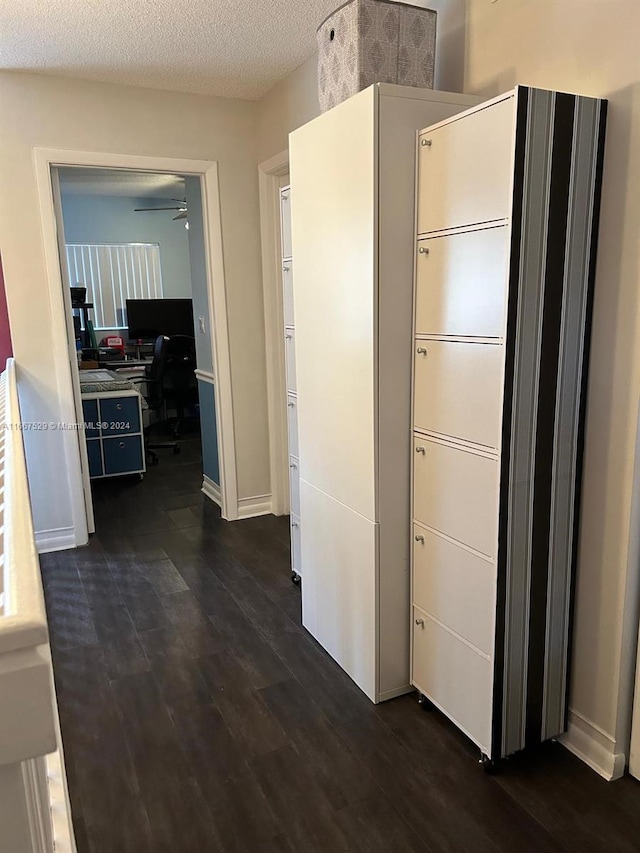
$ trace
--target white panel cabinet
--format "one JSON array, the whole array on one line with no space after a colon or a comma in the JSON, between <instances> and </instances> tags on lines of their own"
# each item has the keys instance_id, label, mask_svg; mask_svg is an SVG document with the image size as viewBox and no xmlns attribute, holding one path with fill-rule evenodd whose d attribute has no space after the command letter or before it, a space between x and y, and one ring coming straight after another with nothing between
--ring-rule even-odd
<instances>
[{"instance_id":1,"label":"white panel cabinet","mask_svg":"<svg viewBox=\"0 0 640 853\"><path fill-rule=\"evenodd\" d=\"M287 398L287 425L288 431L290 498L292 557L292 581L299 583L301 575L301 564L300 541L301 533L299 519L300 510L299 483L299 468L298 457L299 453L296 384L295 353L295 344L292 241L291 236L291 186L285 186L280 191L280 216L284 329L284 342Z\"/></svg>"},{"instance_id":2,"label":"white panel cabinet","mask_svg":"<svg viewBox=\"0 0 640 853\"><path fill-rule=\"evenodd\" d=\"M409 613L410 452L411 349L405 344L411 333L415 180L414 146L418 127L447 118L478 100L472 97L379 84L357 94L290 135L292 251L296 263L293 290L295 325L295 356L301 500L302 617L306 628L375 703L409 690Z\"/></svg>"},{"instance_id":3,"label":"white panel cabinet","mask_svg":"<svg viewBox=\"0 0 640 853\"><path fill-rule=\"evenodd\" d=\"M603 156L605 103L594 99L522 87L419 132L417 142L417 194L414 314L413 343L413 468L411 552L412 683L479 746L484 765L558 735L565 728L571 601L579 507L587 338L594 274L595 240Z\"/></svg>"}]
</instances>

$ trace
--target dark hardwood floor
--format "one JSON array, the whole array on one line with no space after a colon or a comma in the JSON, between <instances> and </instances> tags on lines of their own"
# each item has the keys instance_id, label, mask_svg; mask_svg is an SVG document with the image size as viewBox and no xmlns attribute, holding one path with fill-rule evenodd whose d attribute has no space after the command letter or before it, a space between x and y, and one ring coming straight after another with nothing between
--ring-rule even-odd
<instances>
[{"instance_id":1,"label":"dark hardwood floor","mask_svg":"<svg viewBox=\"0 0 640 853\"><path fill-rule=\"evenodd\" d=\"M288 521L272 516L231 523L221 520L218 509L202 495L198 442L187 441L180 456L164 453L142 483L123 480L103 481L94 487L97 531L86 548L43 556L42 565L71 798L79 853L307 853L412 853L598 851L631 853L640 849L640 785L628 778L609 785L561 747L551 743L534 755L512 759L499 776L486 776L477 763L477 751L439 713L425 713L410 695L374 707L300 626L300 591L290 583Z\"/></svg>"}]
</instances>

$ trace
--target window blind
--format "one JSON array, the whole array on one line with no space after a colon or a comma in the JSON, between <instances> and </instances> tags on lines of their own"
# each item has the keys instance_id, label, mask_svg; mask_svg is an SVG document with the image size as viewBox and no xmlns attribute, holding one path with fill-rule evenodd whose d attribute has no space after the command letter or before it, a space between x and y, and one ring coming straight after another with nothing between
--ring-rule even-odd
<instances>
[{"instance_id":1,"label":"window blind","mask_svg":"<svg viewBox=\"0 0 640 853\"><path fill-rule=\"evenodd\" d=\"M94 328L98 330L127 328L126 299L142 299L163 298L159 245L154 243L98 244L68 243L66 247L67 260L71 285L87 287L86 301L94 304L93 315Z\"/></svg>"}]
</instances>

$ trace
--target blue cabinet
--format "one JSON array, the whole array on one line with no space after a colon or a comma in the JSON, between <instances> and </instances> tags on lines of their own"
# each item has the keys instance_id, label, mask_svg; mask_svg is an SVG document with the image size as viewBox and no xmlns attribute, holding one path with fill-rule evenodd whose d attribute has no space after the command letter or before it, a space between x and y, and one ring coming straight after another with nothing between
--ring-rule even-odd
<instances>
[{"instance_id":1,"label":"blue cabinet","mask_svg":"<svg viewBox=\"0 0 640 853\"><path fill-rule=\"evenodd\" d=\"M141 400L140 395L133 390L99 392L83 395L83 409L90 479L130 474L142 474L145 470L145 460Z\"/></svg>"}]
</instances>

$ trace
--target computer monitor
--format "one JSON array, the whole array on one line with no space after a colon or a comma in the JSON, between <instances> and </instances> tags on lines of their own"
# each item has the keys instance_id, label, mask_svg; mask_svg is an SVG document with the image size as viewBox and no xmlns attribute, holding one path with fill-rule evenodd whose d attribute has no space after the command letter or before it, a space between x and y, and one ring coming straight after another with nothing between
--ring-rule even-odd
<instances>
[{"instance_id":1,"label":"computer monitor","mask_svg":"<svg viewBox=\"0 0 640 853\"><path fill-rule=\"evenodd\" d=\"M177 335L185 335L194 336L194 321L192 300L188 298L159 298L157 299L126 299L126 305L129 340L140 340L149 341L154 340L160 335L172 336Z\"/></svg>"}]
</instances>

